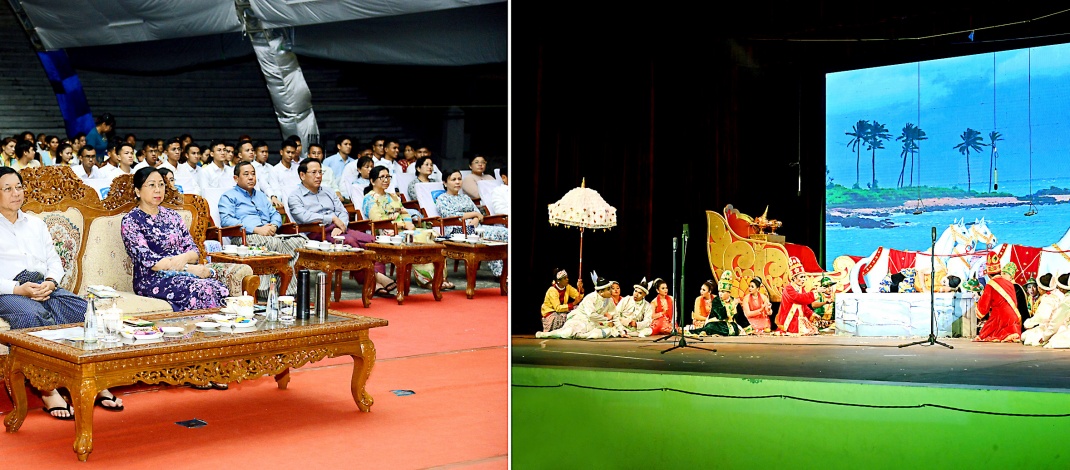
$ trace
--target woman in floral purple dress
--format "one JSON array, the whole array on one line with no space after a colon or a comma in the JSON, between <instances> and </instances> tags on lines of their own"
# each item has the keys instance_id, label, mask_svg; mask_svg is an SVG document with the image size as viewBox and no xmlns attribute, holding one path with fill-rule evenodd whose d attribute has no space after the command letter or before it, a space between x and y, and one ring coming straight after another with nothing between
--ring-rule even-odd
<instances>
[{"instance_id":1,"label":"woman in floral purple dress","mask_svg":"<svg viewBox=\"0 0 1070 470\"><path fill-rule=\"evenodd\" d=\"M161 205L167 184L157 170L151 167L139 170L133 177L135 192L139 199L139 205L122 219L121 232L125 247L134 264L133 286L136 294L165 300L170 303L174 311L180 311L220 307L223 299L229 295L229 289L221 282L213 278L215 274L215 268L209 265L197 264L199 260L199 251L178 213Z\"/></svg>"}]
</instances>

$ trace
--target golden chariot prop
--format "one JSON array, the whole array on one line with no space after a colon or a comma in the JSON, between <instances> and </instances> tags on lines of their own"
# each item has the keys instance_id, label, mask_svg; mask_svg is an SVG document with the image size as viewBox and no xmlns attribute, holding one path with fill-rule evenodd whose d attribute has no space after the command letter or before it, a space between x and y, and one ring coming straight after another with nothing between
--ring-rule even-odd
<instances>
[{"instance_id":1,"label":"golden chariot prop","mask_svg":"<svg viewBox=\"0 0 1070 470\"><path fill-rule=\"evenodd\" d=\"M741 213L731 205L727 205L722 214L712 211L707 211L708 232L707 237L707 251L711 269L715 280L727 269L733 272L732 296L738 298L745 295L748 284L753 277L760 277L767 288L771 302L779 302L782 288L789 282L788 261L791 256L798 257L810 275L806 285L810 291L823 275L834 280L833 292L843 292L848 285L850 264L837 259L832 272L826 272L817 261L812 249L803 245L787 243L783 236L774 232L782 226L782 222L768 218L768 206L762 215L756 218Z\"/></svg>"}]
</instances>

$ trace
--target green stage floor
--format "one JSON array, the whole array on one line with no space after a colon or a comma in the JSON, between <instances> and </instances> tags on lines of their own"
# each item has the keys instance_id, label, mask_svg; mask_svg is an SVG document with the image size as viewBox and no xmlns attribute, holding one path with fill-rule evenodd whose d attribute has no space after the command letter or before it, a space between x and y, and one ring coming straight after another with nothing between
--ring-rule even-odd
<instances>
[{"instance_id":1,"label":"green stage floor","mask_svg":"<svg viewBox=\"0 0 1070 470\"><path fill-rule=\"evenodd\" d=\"M1011 344L981 344L952 339L955 350L926 346L895 348L908 339L824 337L796 338L723 338L697 345L717 348L716 353L691 349L659 354L670 345L643 340L541 340L519 336L513 338L512 399L512 461L514 468L661 468L686 465L713 468L1070 468L1070 456L1060 438L1070 434L1069 351L1051 351Z\"/></svg>"}]
</instances>

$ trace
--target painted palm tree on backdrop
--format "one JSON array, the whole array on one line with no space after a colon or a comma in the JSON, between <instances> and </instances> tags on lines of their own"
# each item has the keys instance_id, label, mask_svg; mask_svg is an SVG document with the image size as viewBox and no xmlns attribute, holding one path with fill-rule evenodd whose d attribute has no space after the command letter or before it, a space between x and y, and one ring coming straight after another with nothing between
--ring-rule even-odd
<instances>
[{"instance_id":1,"label":"painted palm tree on backdrop","mask_svg":"<svg viewBox=\"0 0 1070 470\"><path fill-rule=\"evenodd\" d=\"M982 147L987 145L982 142L983 139L980 132L971 128L967 128L961 136L962 142L954 146L960 153L966 156L967 165L968 187L968 193L971 189L971 185L970 162L969 157L971 152L980 152Z\"/></svg>"},{"instance_id":2,"label":"painted palm tree on backdrop","mask_svg":"<svg viewBox=\"0 0 1070 470\"><path fill-rule=\"evenodd\" d=\"M911 164L910 181L909 185L912 186L913 182L914 166L914 153L919 150L918 142L922 140L927 140L925 132L919 127L915 126L911 123L907 123L901 131L901 135L896 138L897 141L902 141L903 145L901 155L903 159L901 171L898 182L898 187L902 188L905 181L904 175L906 166L906 159L909 154Z\"/></svg>"},{"instance_id":3,"label":"painted palm tree on backdrop","mask_svg":"<svg viewBox=\"0 0 1070 470\"><path fill-rule=\"evenodd\" d=\"M860 154L862 145L866 142L866 138L870 124L867 120L858 120L850 132L844 133L852 138L847 144L847 147L856 152L856 181L853 187L855 189L859 189L859 176Z\"/></svg>"},{"instance_id":4,"label":"painted palm tree on backdrop","mask_svg":"<svg viewBox=\"0 0 1070 470\"><path fill-rule=\"evenodd\" d=\"M993 181L995 178L998 186L998 178L995 176L997 167L998 152L996 146L996 142L1003 140L1002 134L996 131L989 132L990 160L989 187L988 189L990 193L993 189Z\"/></svg>"},{"instance_id":5,"label":"painted palm tree on backdrop","mask_svg":"<svg viewBox=\"0 0 1070 470\"><path fill-rule=\"evenodd\" d=\"M881 124L874 120L869 127L865 137L866 144L871 152L872 181L870 185L870 189L877 189L877 181L875 175L875 150L884 148L883 142L891 138L891 134L888 133L885 125Z\"/></svg>"}]
</instances>

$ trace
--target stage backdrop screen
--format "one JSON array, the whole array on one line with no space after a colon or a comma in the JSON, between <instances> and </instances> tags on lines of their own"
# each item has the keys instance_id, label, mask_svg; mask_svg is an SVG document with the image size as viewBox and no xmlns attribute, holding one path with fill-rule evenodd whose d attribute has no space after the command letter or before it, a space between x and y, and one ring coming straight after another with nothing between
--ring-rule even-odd
<instances>
[{"instance_id":1,"label":"stage backdrop screen","mask_svg":"<svg viewBox=\"0 0 1070 470\"><path fill-rule=\"evenodd\" d=\"M880 247L908 251L929 249L933 226L941 236L955 220L964 220L966 229L981 221L998 242L1034 248L1021 250L1029 256L1062 256L1052 245L1070 248L1070 240L1063 240L1070 223L1070 79L1070 43L833 73L826 75L826 263L844 255L869 257ZM978 230L967 233L977 251L988 247L977 239ZM1038 259L1023 259L1018 264L1032 264L1035 272Z\"/></svg>"}]
</instances>

